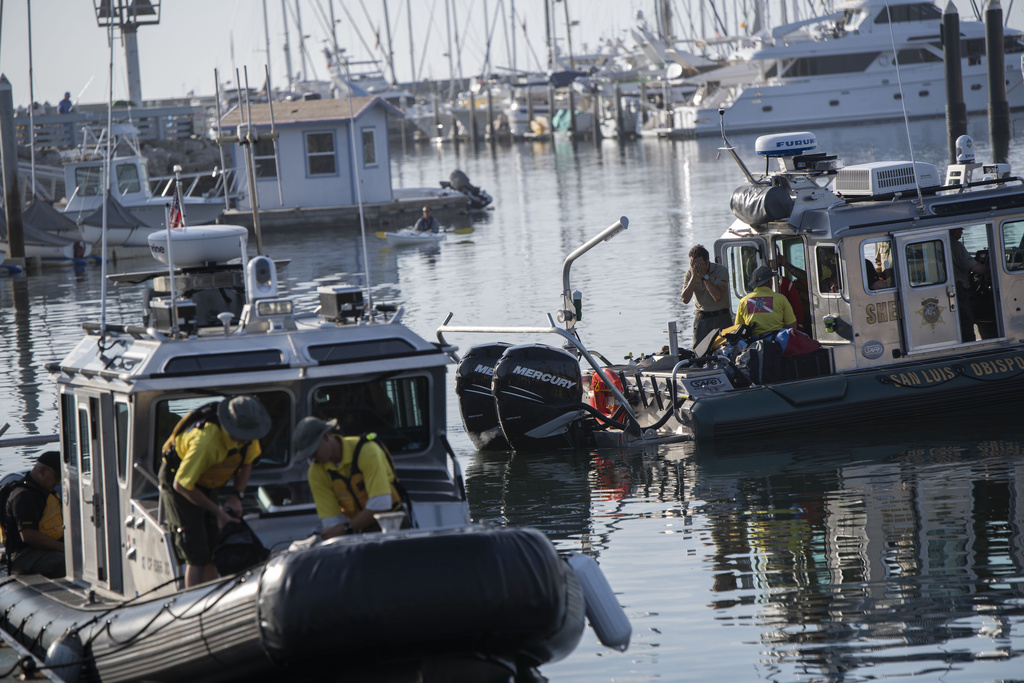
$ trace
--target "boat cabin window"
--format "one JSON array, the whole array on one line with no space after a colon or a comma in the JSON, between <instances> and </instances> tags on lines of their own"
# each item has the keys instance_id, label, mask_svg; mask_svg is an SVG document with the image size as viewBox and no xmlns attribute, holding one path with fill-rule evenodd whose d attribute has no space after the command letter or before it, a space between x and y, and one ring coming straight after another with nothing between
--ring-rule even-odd
<instances>
[{"instance_id":1,"label":"boat cabin window","mask_svg":"<svg viewBox=\"0 0 1024 683\"><path fill-rule=\"evenodd\" d=\"M933 62L942 62L943 58L927 49L922 47L913 49L906 49L898 51L898 61L901 66Z\"/></svg>"},{"instance_id":2,"label":"boat cabin window","mask_svg":"<svg viewBox=\"0 0 1024 683\"><path fill-rule=\"evenodd\" d=\"M76 417L75 408L75 400L73 394L61 394L60 399L60 410L62 427L61 431L63 438L62 442L63 450L63 460L65 464L69 463L69 455L77 452L77 431L75 428L75 421ZM76 467L76 464L72 464L72 468Z\"/></svg>"},{"instance_id":3,"label":"boat cabin window","mask_svg":"<svg viewBox=\"0 0 1024 683\"><path fill-rule=\"evenodd\" d=\"M1024 270L1024 219L1014 221L1007 221L1002 224L1002 238L1005 267L1007 271L1013 271Z\"/></svg>"},{"instance_id":4,"label":"boat cabin window","mask_svg":"<svg viewBox=\"0 0 1024 683\"><path fill-rule=\"evenodd\" d=\"M285 391L266 391L252 394L263 404L271 418L272 424L271 430L260 442L261 454L254 464L254 468L278 467L288 464L293 414L291 396ZM154 455L153 472L158 471L164 444L171 435L177 424L193 410L210 403L218 403L228 395L193 396L165 399L155 403Z\"/></svg>"},{"instance_id":5,"label":"boat cabin window","mask_svg":"<svg viewBox=\"0 0 1024 683\"><path fill-rule=\"evenodd\" d=\"M907 244L905 248L905 255L907 267L907 281L910 287L919 287L932 286L943 283L947 280L945 251L942 240L930 240Z\"/></svg>"},{"instance_id":6,"label":"boat cabin window","mask_svg":"<svg viewBox=\"0 0 1024 683\"><path fill-rule=\"evenodd\" d=\"M751 243L730 245L724 248L725 263L728 269L730 277L731 297L732 302L737 302L749 293L747 284L753 271L759 264L759 249Z\"/></svg>"},{"instance_id":7,"label":"boat cabin window","mask_svg":"<svg viewBox=\"0 0 1024 683\"><path fill-rule=\"evenodd\" d=\"M77 190L78 196L97 196L102 194L102 167L98 166L83 166L75 169L75 183Z\"/></svg>"},{"instance_id":8,"label":"boat cabin window","mask_svg":"<svg viewBox=\"0 0 1024 683\"><path fill-rule=\"evenodd\" d=\"M865 71L874 61L878 56L877 52L834 55L823 55L794 59L786 65L783 71L783 77L792 78L849 73L859 73Z\"/></svg>"},{"instance_id":9,"label":"boat cabin window","mask_svg":"<svg viewBox=\"0 0 1024 683\"><path fill-rule=\"evenodd\" d=\"M78 429L80 445L79 456L79 466L81 474L86 477L90 476L92 471L91 453L92 433L89 414L89 410L85 406L80 406L78 410Z\"/></svg>"},{"instance_id":10,"label":"boat cabin window","mask_svg":"<svg viewBox=\"0 0 1024 683\"><path fill-rule=\"evenodd\" d=\"M324 175L337 175L336 164L334 134L329 132L322 133L307 133L305 137L306 141L307 175L311 176Z\"/></svg>"},{"instance_id":11,"label":"boat cabin window","mask_svg":"<svg viewBox=\"0 0 1024 683\"><path fill-rule=\"evenodd\" d=\"M869 292L883 290L889 290L895 288L895 278L892 261L892 249L891 242L887 239L879 239L877 240L867 240L862 243L863 271L863 282L865 290Z\"/></svg>"},{"instance_id":12,"label":"boat cabin window","mask_svg":"<svg viewBox=\"0 0 1024 683\"><path fill-rule=\"evenodd\" d=\"M116 175L118 186L118 192L122 195L129 193L136 193L141 191L141 185L138 167L133 163L116 164Z\"/></svg>"},{"instance_id":13,"label":"boat cabin window","mask_svg":"<svg viewBox=\"0 0 1024 683\"><path fill-rule=\"evenodd\" d=\"M339 431L348 436L354 436L373 431L394 455L421 451L428 447L430 442L429 407L429 379L425 376L378 379L360 383L342 383L321 385L312 392L311 415L327 420L337 419Z\"/></svg>"},{"instance_id":14,"label":"boat cabin window","mask_svg":"<svg viewBox=\"0 0 1024 683\"><path fill-rule=\"evenodd\" d=\"M810 318L810 307L807 275L806 254L802 238L776 238L774 242L774 253L780 275L779 292L786 296L793 308L797 321L797 329L808 331L806 323Z\"/></svg>"},{"instance_id":15,"label":"boat cabin window","mask_svg":"<svg viewBox=\"0 0 1024 683\"><path fill-rule=\"evenodd\" d=\"M883 8L875 18L874 23L879 24L890 23L890 14L892 23L914 22L936 20L941 20L941 12L934 4L928 3L900 5Z\"/></svg>"},{"instance_id":16,"label":"boat cabin window","mask_svg":"<svg viewBox=\"0 0 1024 683\"><path fill-rule=\"evenodd\" d=\"M118 478L121 483L125 483L127 479L128 456L129 450L128 436L129 432L129 406L127 402L123 401L115 401L114 406L115 434L117 458L117 472Z\"/></svg>"},{"instance_id":17,"label":"boat cabin window","mask_svg":"<svg viewBox=\"0 0 1024 683\"><path fill-rule=\"evenodd\" d=\"M842 276L836 249L834 245L822 245L815 248L816 275L818 292L822 294L838 294Z\"/></svg>"},{"instance_id":18,"label":"boat cabin window","mask_svg":"<svg viewBox=\"0 0 1024 683\"><path fill-rule=\"evenodd\" d=\"M255 167L255 174L257 178L277 178L277 163L274 151L274 140L267 138L261 138L255 144L253 151Z\"/></svg>"}]
</instances>

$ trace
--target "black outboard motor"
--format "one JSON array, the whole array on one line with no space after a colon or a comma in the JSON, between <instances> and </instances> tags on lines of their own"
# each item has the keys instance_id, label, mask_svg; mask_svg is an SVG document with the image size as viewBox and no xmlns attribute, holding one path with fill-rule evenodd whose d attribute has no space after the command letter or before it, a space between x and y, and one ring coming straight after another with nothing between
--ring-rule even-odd
<instances>
[{"instance_id":1,"label":"black outboard motor","mask_svg":"<svg viewBox=\"0 0 1024 683\"><path fill-rule=\"evenodd\" d=\"M492 394L492 378L496 364L506 350L513 345L503 342L474 346L463 356L456 369L456 391L465 428L477 450L509 450L509 445L501 430L494 398Z\"/></svg>"},{"instance_id":2,"label":"black outboard motor","mask_svg":"<svg viewBox=\"0 0 1024 683\"><path fill-rule=\"evenodd\" d=\"M518 451L532 451L550 449L586 447L590 432L582 426L585 413L581 404L582 391L580 367L575 357L564 350L540 344L513 346L501 356L494 369L492 391L496 404L499 424L511 448Z\"/></svg>"},{"instance_id":3,"label":"black outboard motor","mask_svg":"<svg viewBox=\"0 0 1024 683\"><path fill-rule=\"evenodd\" d=\"M456 169L450 175L449 180L449 184L451 188L466 195L470 200L468 207L471 210L480 210L484 208L492 202L492 197L485 191L470 182L468 176L460 170Z\"/></svg>"}]
</instances>

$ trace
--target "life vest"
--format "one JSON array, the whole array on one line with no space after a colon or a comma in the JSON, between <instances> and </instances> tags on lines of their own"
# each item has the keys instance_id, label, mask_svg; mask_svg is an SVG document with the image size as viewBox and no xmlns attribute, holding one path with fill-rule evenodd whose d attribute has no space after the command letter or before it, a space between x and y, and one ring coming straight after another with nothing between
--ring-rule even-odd
<instances>
[{"instance_id":1,"label":"life vest","mask_svg":"<svg viewBox=\"0 0 1024 683\"><path fill-rule=\"evenodd\" d=\"M351 518L364 509L369 497L365 487L364 475L359 466L359 459L363 446L371 440L383 451L394 478L390 483L391 501L391 511L402 510L403 499L408 498L403 486L398 482L392 457L384 443L376 440L376 434L371 432L358 437L349 437L335 433L345 444L357 439L352 458L352 463L348 477L343 476L340 471L327 467L327 472L331 480L332 488L339 505L347 517Z\"/></svg>"},{"instance_id":2,"label":"life vest","mask_svg":"<svg viewBox=\"0 0 1024 683\"><path fill-rule=\"evenodd\" d=\"M40 496L46 496L44 510L37 524L37 530L53 540L63 540L63 524L62 507L59 499L53 493L45 491L35 484L23 477L16 480L7 482L0 487L0 541L8 549L8 538L20 537L20 531L17 520L8 515L7 506L10 499L17 489L22 488L28 489ZM6 557L10 562L10 552Z\"/></svg>"},{"instance_id":3,"label":"life vest","mask_svg":"<svg viewBox=\"0 0 1024 683\"><path fill-rule=\"evenodd\" d=\"M191 411L178 422L163 446L163 458L168 465L172 476L176 473L182 462L175 445L177 437L193 429L202 429L209 423L221 428L218 413L219 401L213 401ZM250 443L241 449L233 448L221 462L208 470L197 480L196 485L208 489L218 488L231 479L243 462Z\"/></svg>"},{"instance_id":4,"label":"life vest","mask_svg":"<svg viewBox=\"0 0 1024 683\"><path fill-rule=\"evenodd\" d=\"M607 416L612 416L618 408L619 404L615 395L596 371L592 376L590 384L591 393L590 404ZM623 384L618 374L609 368L602 368L603 372L618 390L623 394Z\"/></svg>"}]
</instances>

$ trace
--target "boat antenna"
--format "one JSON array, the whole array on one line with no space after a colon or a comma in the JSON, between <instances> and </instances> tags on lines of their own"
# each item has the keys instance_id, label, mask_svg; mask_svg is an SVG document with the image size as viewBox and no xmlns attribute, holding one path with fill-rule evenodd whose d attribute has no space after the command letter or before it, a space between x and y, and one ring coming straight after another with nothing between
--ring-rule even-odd
<instances>
[{"instance_id":1,"label":"boat antenna","mask_svg":"<svg viewBox=\"0 0 1024 683\"><path fill-rule=\"evenodd\" d=\"M895 44L894 34L892 26L892 17L888 0L885 0L886 15L887 15L890 39L900 98L911 161L913 179L918 198L918 211L925 211L925 206L917 172L914 150L910 132L909 121L902 83L898 53Z\"/></svg>"},{"instance_id":2,"label":"boat antenna","mask_svg":"<svg viewBox=\"0 0 1024 683\"><path fill-rule=\"evenodd\" d=\"M725 132L724 121L725 109L721 106L718 111L720 119L720 129L724 147L719 148L719 158L722 151L728 151L750 184L755 185L767 185L772 181L765 179L759 180L754 178L727 138Z\"/></svg>"},{"instance_id":3,"label":"boat antenna","mask_svg":"<svg viewBox=\"0 0 1024 683\"><path fill-rule=\"evenodd\" d=\"M353 97L350 89L348 98L349 102L350 117L349 124L351 157L353 177L357 198L364 265L364 274L367 293L367 309L373 311L373 306L371 280L369 264L364 211L361 193L362 180L359 176L356 158L356 142ZM346 80L351 81L351 77L347 61L346 64Z\"/></svg>"},{"instance_id":4,"label":"boat antenna","mask_svg":"<svg viewBox=\"0 0 1024 683\"><path fill-rule=\"evenodd\" d=\"M251 105L248 94L249 88L247 72L247 67L245 67L245 108L244 125L239 126L239 144L243 145L245 157L250 199L253 214L254 230L257 240L257 255L264 255L259 215L258 188L256 187L255 164L252 147L258 139L252 126ZM240 121L243 121L242 112L242 104L240 100L239 105ZM236 68L236 83L239 83L239 73ZM243 127L245 131L245 136L240 135Z\"/></svg>"},{"instance_id":5,"label":"boat antenna","mask_svg":"<svg viewBox=\"0 0 1024 683\"><path fill-rule=\"evenodd\" d=\"M112 152L111 132L112 128L113 86L113 22L109 22L107 27L108 31L108 101L106 147L103 166L101 229L101 318L98 345L101 350L105 350L106 320L107 290L107 277L108 203L110 180L110 163Z\"/></svg>"}]
</instances>

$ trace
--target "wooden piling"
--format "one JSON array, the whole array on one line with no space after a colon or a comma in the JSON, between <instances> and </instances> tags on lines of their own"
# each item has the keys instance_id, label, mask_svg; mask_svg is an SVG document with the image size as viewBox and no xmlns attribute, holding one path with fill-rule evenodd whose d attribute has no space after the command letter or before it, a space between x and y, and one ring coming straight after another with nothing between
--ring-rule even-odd
<instances>
[{"instance_id":1,"label":"wooden piling","mask_svg":"<svg viewBox=\"0 0 1024 683\"><path fill-rule=\"evenodd\" d=\"M14 112L12 87L5 75L0 74L0 168L2 176L7 227L8 251L6 261L12 265L23 266L25 255L21 200L17 175L17 147L14 128Z\"/></svg>"}]
</instances>

